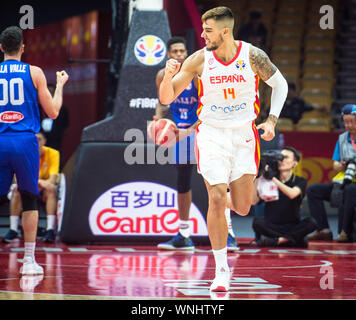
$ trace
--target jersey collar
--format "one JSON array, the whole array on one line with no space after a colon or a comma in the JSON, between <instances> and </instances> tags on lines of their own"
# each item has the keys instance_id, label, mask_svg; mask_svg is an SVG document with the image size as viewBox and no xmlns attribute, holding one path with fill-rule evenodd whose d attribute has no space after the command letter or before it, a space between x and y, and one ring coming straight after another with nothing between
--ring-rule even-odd
<instances>
[{"instance_id":1,"label":"jersey collar","mask_svg":"<svg viewBox=\"0 0 356 320\"><path fill-rule=\"evenodd\" d=\"M214 58L220 63L225 66L227 66L231 64L232 62L236 60L239 55L240 51L241 51L242 43L239 39L239 43L236 54L235 55L229 62L226 62L226 63L219 59L216 54L215 49L213 52Z\"/></svg>"}]
</instances>

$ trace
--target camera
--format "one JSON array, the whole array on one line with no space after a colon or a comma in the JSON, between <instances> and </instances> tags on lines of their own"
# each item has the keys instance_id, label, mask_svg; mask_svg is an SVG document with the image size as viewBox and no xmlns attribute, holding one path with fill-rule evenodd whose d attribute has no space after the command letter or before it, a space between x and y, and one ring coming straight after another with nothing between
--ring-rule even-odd
<instances>
[{"instance_id":1,"label":"camera","mask_svg":"<svg viewBox=\"0 0 356 320\"><path fill-rule=\"evenodd\" d=\"M348 184L352 182L356 174L356 159L345 159L346 164L347 163L344 176L343 185L344 185Z\"/></svg>"},{"instance_id":2,"label":"camera","mask_svg":"<svg viewBox=\"0 0 356 320\"><path fill-rule=\"evenodd\" d=\"M342 183L334 183L330 198L330 203L331 207L336 208L337 208L341 207L343 203L344 193L344 189L346 185L351 184L356 174L356 159L351 158L349 159L345 159L346 165L346 167L344 177Z\"/></svg>"},{"instance_id":3,"label":"camera","mask_svg":"<svg viewBox=\"0 0 356 320\"><path fill-rule=\"evenodd\" d=\"M278 161L283 161L284 157L280 150L268 150L261 153L261 156L259 170L257 177L259 177L263 175L265 179L271 179L274 177L279 177ZM266 170L266 165L268 165L268 170Z\"/></svg>"}]
</instances>

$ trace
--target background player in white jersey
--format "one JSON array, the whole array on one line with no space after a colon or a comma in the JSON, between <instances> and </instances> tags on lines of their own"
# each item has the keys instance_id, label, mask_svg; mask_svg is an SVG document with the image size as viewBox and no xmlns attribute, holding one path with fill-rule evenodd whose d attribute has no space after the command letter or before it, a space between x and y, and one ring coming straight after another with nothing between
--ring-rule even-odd
<instances>
[{"instance_id":1,"label":"background player in white jersey","mask_svg":"<svg viewBox=\"0 0 356 320\"><path fill-rule=\"evenodd\" d=\"M201 91L199 117L200 123L197 128L196 141L196 153L199 172L203 175L209 196L209 207L207 216L208 232L214 255L216 267L215 278L210 288L211 291L229 291L230 272L227 260L227 250L226 246L227 228L224 214L226 203L231 202L232 209L240 215L247 215L251 207L255 176L258 170L259 160L259 143L257 129L263 129L262 139L269 141L273 139L275 126L287 95L288 87L285 79L263 51L245 42L235 41L233 36L234 18L232 11L225 7L218 7L208 11L202 16L203 28L202 36L206 42L206 47L189 56L181 67L178 61L171 59L167 61L164 77L160 86L159 95L161 104L169 104L181 93L195 76L199 76L202 87ZM258 91L259 77L272 88L270 116L256 128L254 122L259 112ZM226 195L229 186L231 199Z\"/></svg>"}]
</instances>

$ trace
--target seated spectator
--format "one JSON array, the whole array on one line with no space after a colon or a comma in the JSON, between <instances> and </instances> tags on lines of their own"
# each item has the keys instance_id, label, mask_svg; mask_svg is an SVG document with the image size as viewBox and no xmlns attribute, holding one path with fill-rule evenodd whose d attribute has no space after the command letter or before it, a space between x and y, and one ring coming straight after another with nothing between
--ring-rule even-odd
<instances>
[{"instance_id":1,"label":"seated spectator","mask_svg":"<svg viewBox=\"0 0 356 320\"><path fill-rule=\"evenodd\" d=\"M280 118L287 118L292 120L294 124L297 124L301 118L303 113L305 112L314 110L313 106L312 106L305 102L302 98L298 97L296 90L296 87L294 83L288 83L288 94L283 108L280 115Z\"/></svg>"},{"instance_id":2,"label":"seated spectator","mask_svg":"<svg viewBox=\"0 0 356 320\"><path fill-rule=\"evenodd\" d=\"M248 42L257 47L263 50L267 50L266 49L267 29L262 22L262 16L261 12L255 11L251 11L250 14L249 21L245 24L240 27L237 38L243 41Z\"/></svg>"},{"instance_id":3,"label":"seated spectator","mask_svg":"<svg viewBox=\"0 0 356 320\"><path fill-rule=\"evenodd\" d=\"M286 146L280 151L284 157L282 161L278 161L278 170L273 171L268 165L262 177L256 179L256 186L253 203L256 204L261 201L261 197L265 199L264 217L255 217L253 221L253 228L256 234L256 241L259 246L265 246L302 247L304 248L308 246L308 242L306 236L316 229L315 223L309 218L301 219L300 214L301 203L304 196L307 184L306 179L294 175L293 170L297 165L300 159L298 152L294 148ZM262 178L270 182L269 183L273 182L276 190L276 196L273 200L269 201L261 194L258 193L258 184L263 182Z\"/></svg>"},{"instance_id":4,"label":"seated spectator","mask_svg":"<svg viewBox=\"0 0 356 320\"><path fill-rule=\"evenodd\" d=\"M339 215L338 230L339 234L336 240L339 242L347 242L352 241L352 236L354 213L356 205L356 179L355 170L349 170L351 176L345 179L345 173L350 163L350 168L355 168L356 164L356 105L348 104L341 109L346 131L340 135L334 149L333 160L333 168L339 172L333 179L333 183L318 184L311 184L307 191L307 196L310 213L317 223L317 231L308 237L311 240L332 240L333 236L328 223L327 215L323 201L332 201L332 194L333 188L339 186L341 194L340 201L338 205L338 217Z\"/></svg>"},{"instance_id":5,"label":"seated spectator","mask_svg":"<svg viewBox=\"0 0 356 320\"><path fill-rule=\"evenodd\" d=\"M39 143L40 163L40 168L38 184L38 188L40 192L40 199L46 204L47 224L47 230L43 237L44 242L55 242L56 211L57 207L57 199L56 182L59 171L59 152L56 150L45 146L46 142L46 138L43 132L40 132L36 134ZM3 242L11 242L18 237L18 228L19 218L22 208L21 197L16 185L14 186L10 202L10 229L3 239Z\"/></svg>"},{"instance_id":6,"label":"seated spectator","mask_svg":"<svg viewBox=\"0 0 356 320\"><path fill-rule=\"evenodd\" d=\"M261 154L266 151L271 150L275 150L282 149L284 145L284 139L280 139L280 135L278 130L276 128L275 131L275 135L273 139L269 141L267 141L261 138L262 133L263 135L263 130L260 129L258 132L259 133L260 141L260 148ZM264 211L265 203L266 202L262 201L257 204L252 206L250 213L256 217L263 217L264 215Z\"/></svg>"}]
</instances>

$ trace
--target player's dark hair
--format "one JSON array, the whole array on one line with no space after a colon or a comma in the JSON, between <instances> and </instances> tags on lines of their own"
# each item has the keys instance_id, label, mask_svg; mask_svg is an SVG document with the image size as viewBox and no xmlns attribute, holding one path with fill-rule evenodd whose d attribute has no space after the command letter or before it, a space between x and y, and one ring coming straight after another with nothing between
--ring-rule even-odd
<instances>
[{"instance_id":1,"label":"player's dark hair","mask_svg":"<svg viewBox=\"0 0 356 320\"><path fill-rule=\"evenodd\" d=\"M294 154L294 158L298 163L300 160L300 155L298 151L294 148L290 146L286 146L281 150L286 150L290 151Z\"/></svg>"},{"instance_id":2,"label":"player's dark hair","mask_svg":"<svg viewBox=\"0 0 356 320\"><path fill-rule=\"evenodd\" d=\"M172 45L178 43L182 43L186 48L186 41L183 37L175 36L171 38L167 41L167 50L169 51Z\"/></svg>"},{"instance_id":3,"label":"player's dark hair","mask_svg":"<svg viewBox=\"0 0 356 320\"><path fill-rule=\"evenodd\" d=\"M209 10L204 13L201 19L204 22L209 19L213 19L217 21L220 21L225 19L234 20L234 15L231 9L227 7L221 6L214 8Z\"/></svg>"},{"instance_id":4,"label":"player's dark hair","mask_svg":"<svg viewBox=\"0 0 356 320\"><path fill-rule=\"evenodd\" d=\"M17 53L23 43L23 38L22 29L16 26L11 26L3 30L3 31L0 35L0 42L5 53L9 55L12 55Z\"/></svg>"}]
</instances>

